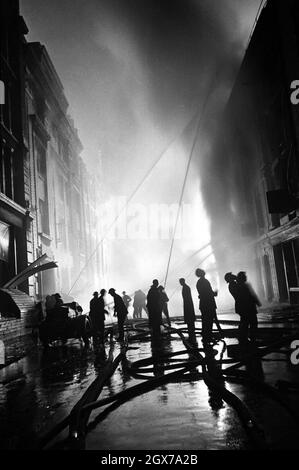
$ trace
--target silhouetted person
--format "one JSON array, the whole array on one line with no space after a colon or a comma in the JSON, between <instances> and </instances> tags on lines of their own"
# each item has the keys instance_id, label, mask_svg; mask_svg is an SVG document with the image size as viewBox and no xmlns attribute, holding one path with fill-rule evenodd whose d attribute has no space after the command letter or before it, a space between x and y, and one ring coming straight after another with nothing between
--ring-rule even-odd
<instances>
[{"instance_id":1,"label":"silhouetted person","mask_svg":"<svg viewBox=\"0 0 299 470\"><path fill-rule=\"evenodd\" d=\"M257 331L257 306L262 306L256 294L251 286L247 281L247 277L245 272L242 271L237 274L237 282L236 309L240 315L239 336L239 340L241 345L245 345L248 341L248 328L250 328L250 332L249 334L251 341L255 342Z\"/></svg>"},{"instance_id":2,"label":"silhouetted person","mask_svg":"<svg viewBox=\"0 0 299 470\"><path fill-rule=\"evenodd\" d=\"M237 295L238 291L237 276L232 273L233 272L229 272L225 274L224 278L228 285L228 288L230 293L234 299L235 301L235 312L239 314L238 308Z\"/></svg>"},{"instance_id":3,"label":"silhouetted person","mask_svg":"<svg viewBox=\"0 0 299 470\"><path fill-rule=\"evenodd\" d=\"M236 301L237 289L237 276L232 273L233 272L229 272L225 274L224 278L228 285L228 288L230 293Z\"/></svg>"},{"instance_id":4,"label":"silhouetted person","mask_svg":"<svg viewBox=\"0 0 299 470\"><path fill-rule=\"evenodd\" d=\"M82 314L83 310L81 306L76 302L74 301L69 304L69 306L74 312L76 317Z\"/></svg>"},{"instance_id":5,"label":"silhouetted person","mask_svg":"<svg viewBox=\"0 0 299 470\"><path fill-rule=\"evenodd\" d=\"M44 319L44 315L43 310L42 301L40 301L35 304L35 306L31 311L33 315L32 316L33 323L32 328L32 333L31 333L33 338L36 343L38 342L39 332L39 327L42 322Z\"/></svg>"},{"instance_id":6,"label":"silhouetted person","mask_svg":"<svg viewBox=\"0 0 299 470\"><path fill-rule=\"evenodd\" d=\"M118 332L119 336L118 340L123 342L124 338L124 323L126 319L128 312L127 308L124 303L123 300L120 295L116 294L116 293L115 289L111 288L109 289L109 293L114 299L114 315L117 316L118 322Z\"/></svg>"},{"instance_id":7,"label":"silhouetted person","mask_svg":"<svg viewBox=\"0 0 299 470\"><path fill-rule=\"evenodd\" d=\"M157 289L159 289L161 306L161 310L164 314L167 320L169 326L171 326L168 308L168 305L169 299L167 295L163 286L162 285Z\"/></svg>"},{"instance_id":8,"label":"silhouetted person","mask_svg":"<svg viewBox=\"0 0 299 470\"><path fill-rule=\"evenodd\" d=\"M135 291L134 295L133 306L133 319L135 319L139 318L140 302L138 300L138 295L139 291Z\"/></svg>"},{"instance_id":9,"label":"silhouetted person","mask_svg":"<svg viewBox=\"0 0 299 470\"><path fill-rule=\"evenodd\" d=\"M182 287L183 307L184 317L184 321L187 325L188 329L190 335L194 334L195 330L195 311L192 296L191 289L186 283L184 278L180 278L179 281Z\"/></svg>"},{"instance_id":10,"label":"silhouetted person","mask_svg":"<svg viewBox=\"0 0 299 470\"><path fill-rule=\"evenodd\" d=\"M142 310L146 310L145 311L148 316L148 311L146 305L146 297L145 293L141 290L135 291L133 305L134 310L133 314L133 318L142 318Z\"/></svg>"},{"instance_id":11,"label":"silhouetted person","mask_svg":"<svg viewBox=\"0 0 299 470\"><path fill-rule=\"evenodd\" d=\"M94 335L94 342L99 338L101 342L104 342L105 320L105 312L107 315L107 311L105 309L105 302L104 297L106 293L106 289L102 289L100 293L101 293L100 298L98 292L94 292L93 298L90 302L90 313L89 315L91 319Z\"/></svg>"},{"instance_id":12,"label":"silhouetted person","mask_svg":"<svg viewBox=\"0 0 299 470\"><path fill-rule=\"evenodd\" d=\"M212 334L213 322L216 317L216 307L215 296L217 296L217 291L213 291L211 287L210 283L205 277L205 271L198 268L195 273L199 279L196 285L197 290L200 301L199 306L201 312L202 320L202 334L203 344L207 344L212 341Z\"/></svg>"},{"instance_id":13,"label":"silhouetted person","mask_svg":"<svg viewBox=\"0 0 299 470\"><path fill-rule=\"evenodd\" d=\"M45 301L45 302L46 320L50 320L52 315L53 309L55 308L56 300L54 296L55 295L47 295Z\"/></svg>"},{"instance_id":14,"label":"silhouetted person","mask_svg":"<svg viewBox=\"0 0 299 470\"><path fill-rule=\"evenodd\" d=\"M129 295L127 295L125 291L122 292L123 295L122 299L127 309L128 309L130 303L132 299L131 298Z\"/></svg>"},{"instance_id":15,"label":"silhouetted person","mask_svg":"<svg viewBox=\"0 0 299 470\"><path fill-rule=\"evenodd\" d=\"M56 301L54 296L52 295L47 295L45 299L45 307L46 311L51 309L54 308Z\"/></svg>"},{"instance_id":16,"label":"silhouetted person","mask_svg":"<svg viewBox=\"0 0 299 470\"><path fill-rule=\"evenodd\" d=\"M63 306L63 301L59 293L56 293L56 294L49 296L46 297L46 320L50 321L59 322L67 321L68 319L68 315L69 311L67 306Z\"/></svg>"},{"instance_id":17,"label":"silhouetted person","mask_svg":"<svg viewBox=\"0 0 299 470\"><path fill-rule=\"evenodd\" d=\"M60 294L59 293L55 293L57 294L54 294L55 300L56 298L56 303L55 307L58 307L63 305L63 301Z\"/></svg>"},{"instance_id":18,"label":"silhouetted person","mask_svg":"<svg viewBox=\"0 0 299 470\"><path fill-rule=\"evenodd\" d=\"M43 321L44 317L43 309L42 305L42 301L39 301L35 306L36 316L36 320L38 325Z\"/></svg>"},{"instance_id":19,"label":"silhouetted person","mask_svg":"<svg viewBox=\"0 0 299 470\"><path fill-rule=\"evenodd\" d=\"M159 284L158 280L154 280L152 285L148 293L147 298L147 306L149 318L149 325L152 329L153 339L159 338L161 332L160 327L162 323L162 315L161 298L160 293L158 288Z\"/></svg>"}]
</instances>

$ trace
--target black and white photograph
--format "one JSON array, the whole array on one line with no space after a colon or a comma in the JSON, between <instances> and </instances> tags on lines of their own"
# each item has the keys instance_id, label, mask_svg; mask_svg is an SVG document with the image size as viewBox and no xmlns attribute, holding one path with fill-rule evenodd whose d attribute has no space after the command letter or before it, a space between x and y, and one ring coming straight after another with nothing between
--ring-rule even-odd
<instances>
[{"instance_id":1,"label":"black and white photograph","mask_svg":"<svg viewBox=\"0 0 299 470\"><path fill-rule=\"evenodd\" d=\"M207 450L214 454L253 455L253 451L299 451L299 0L0 0L0 449L18 457L10 451L63 452L67 462L76 461L77 451L85 451L83 461L93 456L97 465L132 468L142 465L201 465Z\"/></svg>"}]
</instances>

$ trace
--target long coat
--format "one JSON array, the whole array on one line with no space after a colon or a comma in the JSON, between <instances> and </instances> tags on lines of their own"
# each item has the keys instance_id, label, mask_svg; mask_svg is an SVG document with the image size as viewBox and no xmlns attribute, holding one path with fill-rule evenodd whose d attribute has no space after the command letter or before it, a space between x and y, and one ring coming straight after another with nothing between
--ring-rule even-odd
<instances>
[{"instance_id":1,"label":"long coat","mask_svg":"<svg viewBox=\"0 0 299 470\"><path fill-rule=\"evenodd\" d=\"M147 305L149 316L149 322L152 327L163 324L162 323L162 313L161 298L160 293L157 287L152 286L149 291L147 297Z\"/></svg>"},{"instance_id":2,"label":"long coat","mask_svg":"<svg viewBox=\"0 0 299 470\"><path fill-rule=\"evenodd\" d=\"M115 294L114 299L114 309L116 314L119 319L123 319L127 316L128 312L127 308L124 303L122 297L117 294Z\"/></svg>"},{"instance_id":3,"label":"long coat","mask_svg":"<svg viewBox=\"0 0 299 470\"><path fill-rule=\"evenodd\" d=\"M100 329L104 327L105 317L105 305L103 296L98 298L93 298L90 302L90 317L94 327L97 329Z\"/></svg>"},{"instance_id":4,"label":"long coat","mask_svg":"<svg viewBox=\"0 0 299 470\"><path fill-rule=\"evenodd\" d=\"M241 315L248 315L257 313L257 306L260 306L261 304L256 294L253 289L249 283L239 283L238 281L236 292L236 312Z\"/></svg>"},{"instance_id":5,"label":"long coat","mask_svg":"<svg viewBox=\"0 0 299 470\"><path fill-rule=\"evenodd\" d=\"M182 289L183 305L184 315L184 319L185 323L195 322L195 313L193 301L190 287L189 286L185 284Z\"/></svg>"},{"instance_id":6,"label":"long coat","mask_svg":"<svg viewBox=\"0 0 299 470\"><path fill-rule=\"evenodd\" d=\"M217 308L215 300L215 294L208 280L204 278L200 278L197 282L196 286L200 300L199 307L201 311L213 311Z\"/></svg>"},{"instance_id":7,"label":"long coat","mask_svg":"<svg viewBox=\"0 0 299 470\"><path fill-rule=\"evenodd\" d=\"M236 281L234 280L229 282L228 287L230 293L234 299L235 301L235 312L238 313L239 313L238 308L239 310L238 301L238 285Z\"/></svg>"}]
</instances>

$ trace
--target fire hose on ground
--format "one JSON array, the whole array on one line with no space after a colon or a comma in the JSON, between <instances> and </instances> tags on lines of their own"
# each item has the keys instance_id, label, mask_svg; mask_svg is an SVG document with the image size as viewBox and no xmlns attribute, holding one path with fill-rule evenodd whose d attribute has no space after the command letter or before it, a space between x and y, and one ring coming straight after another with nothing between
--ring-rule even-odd
<instances>
[{"instance_id":1,"label":"fire hose on ground","mask_svg":"<svg viewBox=\"0 0 299 470\"><path fill-rule=\"evenodd\" d=\"M96 379L97 386L91 384L90 389L79 401L70 414L56 429L41 442L41 448L69 424L69 438L63 441L63 448L84 449L86 434L95 427L114 410L124 403L133 398L150 391L166 383L185 380L191 377L202 378L208 387L217 392L222 399L235 409L254 447L260 449L268 448L264 433L247 407L238 397L226 389L223 382L223 375L225 380L240 383L259 388L279 403L291 414L293 418L298 420L298 415L290 406L278 389L248 376L244 371L237 370L253 358L262 358L295 338L294 329L290 328L282 330L289 334L263 348L259 348L253 353L249 354L241 360L231 359L222 359L215 362L219 365L232 364L225 369L221 370L222 381L212 376L209 372L209 358L201 356L204 349L196 348L185 339L184 334L187 328L177 329L169 328L168 333L173 334L178 334L187 350L159 356L159 360L166 359L170 364L160 366L162 371L177 370L158 377L150 378L146 374L154 372L154 367L148 368L153 362L153 357L137 361L126 366L132 377L145 380L143 382L131 387L108 398L94 401L92 397L100 394L106 382L112 375L120 362L125 356L125 351L121 352L115 360L111 362L111 355L101 377ZM148 339L150 332L143 328L142 329L140 323L126 329L136 332L134 336L129 337L130 342L136 340ZM88 420L92 411L103 406L108 406L89 425ZM225 337L233 337L236 329L231 330L222 330ZM189 359L177 359L173 357L189 354ZM261 328L259 333L269 333L268 329ZM202 369L202 373L194 372L199 365ZM270 331L276 333L283 329L275 328ZM97 390L97 394L90 391ZM196 332L202 331L196 328Z\"/></svg>"}]
</instances>

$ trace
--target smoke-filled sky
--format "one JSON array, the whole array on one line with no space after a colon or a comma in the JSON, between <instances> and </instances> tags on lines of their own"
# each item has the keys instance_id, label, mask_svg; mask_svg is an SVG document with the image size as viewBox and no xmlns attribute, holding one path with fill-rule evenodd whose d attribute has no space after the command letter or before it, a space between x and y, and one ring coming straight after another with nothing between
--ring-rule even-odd
<instances>
[{"instance_id":1,"label":"smoke-filled sky","mask_svg":"<svg viewBox=\"0 0 299 470\"><path fill-rule=\"evenodd\" d=\"M53 0L21 0L21 8L30 31L28 39L41 42L45 44L61 78L85 149L84 154L87 160L93 160L99 150L110 158L126 153L128 157L138 149L135 132L142 139L143 133L155 133L156 125L162 131L170 132L196 107L202 82L215 67L220 82L222 72L229 75L234 73L243 53L258 7L260 0ZM150 138L147 143L150 147Z\"/></svg>"},{"instance_id":2,"label":"smoke-filled sky","mask_svg":"<svg viewBox=\"0 0 299 470\"><path fill-rule=\"evenodd\" d=\"M177 135L177 139L136 197L136 201L146 204L178 202L185 169L194 134L192 123L180 138L181 132L197 110L202 111L202 106L209 89L210 93L203 127L213 128L216 119L226 101L243 56L250 32L261 0L25 0L21 0L21 10L30 31L28 40L41 42L45 45L63 83L73 117L84 147L83 156L90 167L97 167L101 154L107 197L128 196L165 146ZM166 267L170 241L150 245L135 241L115 244L114 254L125 253L117 270L118 274L110 279L120 288L120 278L137 275L143 282ZM209 240L209 219L203 207L200 186L206 167L201 160L210 144L200 132L183 202L195 202L202 212L198 216L199 231L196 241L186 245L184 241L177 243L174 264L179 261L182 254L187 256ZM128 281L124 288L135 290L134 282ZM151 265L151 272L146 268L146 276L139 276L145 266ZM131 260L134 256L138 259L133 268Z\"/></svg>"}]
</instances>

